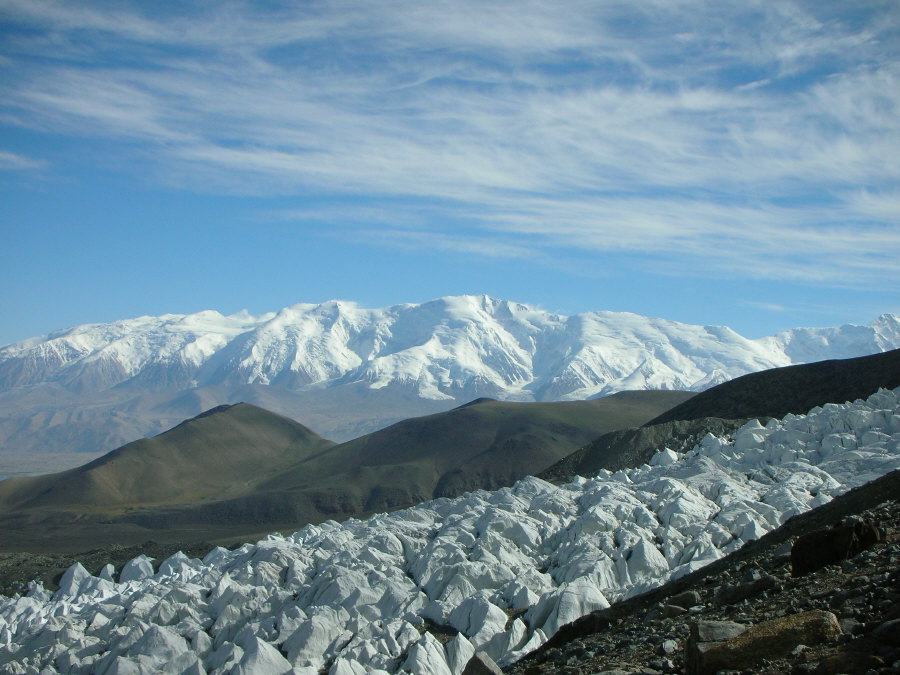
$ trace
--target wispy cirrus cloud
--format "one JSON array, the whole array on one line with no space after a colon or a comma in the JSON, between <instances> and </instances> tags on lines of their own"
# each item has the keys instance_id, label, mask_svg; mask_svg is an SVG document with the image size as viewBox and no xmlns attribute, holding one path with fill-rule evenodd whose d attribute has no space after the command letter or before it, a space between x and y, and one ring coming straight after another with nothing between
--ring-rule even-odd
<instances>
[{"instance_id":1,"label":"wispy cirrus cloud","mask_svg":"<svg viewBox=\"0 0 900 675\"><path fill-rule=\"evenodd\" d=\"M45 161L33 158L10 152L0 150L0 170L9 171L30 171L47 167Z\"/></svg>"},{"instance_id":2,"label":"wispy cirrus cloud","mask_svg":"<svg viewBox=\"0 0 900 675\"><path fill-rule=\"evenodd\" d=\"M723 4L705 0L635 3L552 2L364 3L348 0L269 6L238 2L147 11L146 5L123 3L112 10L91 3L9 0L2 10L12 30L1 91L5 116L44 132L96 137L120 143L160 179L201 191L272 195L328 195L332 208L314 221L371 237L376 223L382 245L415 246L437 241L444 249L478 253L492 241L491 255L536 258L572 250L649 254L655 267L673 274L731 273L754 278L788 279L821 284L864 285L876 278L900 282L900 74L900 12L894 2ZM348 217L343 198L370 203L367 213ZM402 199L430 205L418 211Z\"/></svg>"}]
</instances>

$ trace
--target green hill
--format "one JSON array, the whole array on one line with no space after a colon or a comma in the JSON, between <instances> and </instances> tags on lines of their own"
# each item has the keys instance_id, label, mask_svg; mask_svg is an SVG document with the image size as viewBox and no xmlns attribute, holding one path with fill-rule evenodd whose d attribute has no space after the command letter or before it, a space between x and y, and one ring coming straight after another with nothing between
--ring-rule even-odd
<instances>
[{"instance_id":1,"label":"green hill","mask_svg":"<svg viewBox=\"0 0 900 675\"><path fill-rule=\"evenodd\" d=\"M13 478L0 483L0 507L7 511L51 509L118 512L140 505L144 506L212 500L248 493L260 482L334 445L297 422L246 403L214 408L155 437L130 443L78 468L55 474Z\"/></svg>"}]
</instances>

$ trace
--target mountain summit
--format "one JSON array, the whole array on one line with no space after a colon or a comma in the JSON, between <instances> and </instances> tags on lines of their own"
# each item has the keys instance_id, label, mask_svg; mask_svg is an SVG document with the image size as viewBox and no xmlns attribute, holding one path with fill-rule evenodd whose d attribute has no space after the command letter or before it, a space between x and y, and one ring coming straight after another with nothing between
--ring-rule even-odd
<instances>
[{"instance_id":1,"label":"mountain summit","mask_svg":"<svg viewBox=\"0 0 900 675\"><path fill-rule=\"evenodd\" d=\"M369 310L345 301L295 305L257 317L242 313L226 317L214 311L140 318L74 327L0 348L0 441L7 452L65 447L98 453L147 434L156 433L215 404L248 401L296 419L336 441L358 436L408 416L437 412L481 396L518 401L578 400L634 389L702 390L748 372L812 361L859 356L900 347L900 319L885 314L869 325L795 329L760 339L747 339L727 327L697 326L625 313L601 311L567 316L481 295L447 297L420 304L404 304Z\"/></svg>"}]
</instances>

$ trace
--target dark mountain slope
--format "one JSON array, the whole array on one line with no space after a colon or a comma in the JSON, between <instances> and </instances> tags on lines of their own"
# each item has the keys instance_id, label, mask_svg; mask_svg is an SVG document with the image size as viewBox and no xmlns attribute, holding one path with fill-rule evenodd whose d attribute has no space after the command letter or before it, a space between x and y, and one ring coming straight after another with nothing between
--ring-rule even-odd
<instances>
[{"instance_id":1,"label":"dark mountain slope","mask_svg":"<svg viewBox=\"0 0 900 675\"><path fill-rule=\"evenodd\" d=\"M727 419L781 417L789 413L802 414L819 405L830 402L841 403L867 397L880 387L893 389L900 385L900 349L851 359L831 360L767 370L742 376L712 388L669 410L644 425L648 426L678 420L690 420L705 417L715 417Z\"/></svg>"},{"instance_id":2,"label":"dark mountain slope","mask_svg":"<svg viewBox=\"0 0 900 675\"><path fill-rule=\"evenodd\" d=\"M827 403L841 403L867 397L879 389L900 387L900 349L875 355L843 360L834 360L768 370L743 376L709 389L674 407L638 428L617 430L601 436L539 474L542 478L562 483L577 475L590 475L604 468L612 470L639 465L647 461L657 449L664 447L678 450L693 445L707 433L720 435L730 433L752 418L782 417L788 413L802 414Z\"/></svg>"},{"instance_id":3,"label":"dark mountain slope","mask_svg":"<svg viewBox=\"0 0 900 675\"><path fill-rule=\"evenodd\" d=\"M694 395L687 392L639 391L589 401L554 403L510 403L483 399L444 413L409 420L340 446L327 442L293 421L246 404L217 409L193 419L157 437L129 444L82 467L50 476L11 479L0 484L0 550L70 550L114 542L233 539L335 518L343 518L411 505L438 496L454 495L473 488L497 488L543 469L608 430L637 425Z\"/></svg>"},{"instance_id":4,"label":"dark mountain slope","mask_svg":"<svg viewBox=\"0 0 900 675\"><path fill-rule=\"evenodd\" d=\"M423 472L436 477L421 487L426 498L455 495L474 488L492 489L509 484L566 456L572 449L609 430L630 426L630 421L645 417L652 407L668 407L693 395L685 392L625 392L597 400L556 403L514 403L483 399L444 413L408 420L353 441L338 446L314 462L302 462L294 469L267 483L266 488L283 489L325 480L348 467L358 467L381 473L403 469L418 473ZM399 483L399 475L389 483Z\"/></svg>"},{"instance_id":5,"label":"dark mountain slope","mask_svg":"<svg viewBox=\"0 0 900 675\"><path fill-rule=\"evenodd\" d=\"M443 413L407 420L356 440L333 447L326 452L303 461L258 486L253 493L233 499L181 509L133 513L128 520L151 528L176 527L184 521L209 525L245 523L285 528L301 523L360 516L408 506L437 497L454 496L471 489L495 489L542 470L604 431L629 425L693 395L687 392L638 391L587 401L552 403L514 403L482 399Z\"/></svg>"},{"instance_id":6,"label":"dark mountain slope","mask_svg":"<svg viewBox=\"0 0 900 675\"><path fill-rule=\"evenodd\" d=\"M658 449L666 447L679 451L691 447L708 433L719 435L729 434L744 424L746 420L727 420L716 418L701 418L693 420L681 420L648 426L617 430L603 435L558 462L539 474L541 478L552 482L563 483L577 475L590 476L602 469L614 471L625 468L638 466L648 461Z\"/></svg>"}]
</instances>

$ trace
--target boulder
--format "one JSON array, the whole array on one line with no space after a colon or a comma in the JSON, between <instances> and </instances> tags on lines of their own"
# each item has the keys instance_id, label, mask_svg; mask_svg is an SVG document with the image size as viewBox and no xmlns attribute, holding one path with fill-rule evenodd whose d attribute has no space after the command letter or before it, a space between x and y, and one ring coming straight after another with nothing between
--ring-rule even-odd
<instances>
[{"instance_id":1,"label":"boulder","mask_svg":"<svg viewBox=\"0 0 900 675\"><path fill-rule=\"evenodd\" d=\"M667 600L667 604L686 609L701 604L702 600L700 593L695 590L690 590L671 596Z\"/></svg>"},{"instance_id":2,"label":"boulder","mask_svg":"<svg viewBox=\"0 0 900 675\"><path fill-rule=\"evenodd\" d=\"M462 675L502 675L502 671L496 663L484 652L477 652L471 658L462 672Z\"/></svg>"},{"instance_id":3,"label":"boulder","mask_svg":"<svg viewBox=\"0 0 900 675\"><path fill-rule=\"evenodd\" d=\"M745 632L748 629L746 625L731 621L712 621L704 620L691 625L690 639L695 643L719 642L731 639Z\"/></svg>"},{"instance_id":4,"label":"boulder","mask_svg":"<svg viewBox=\"0 0 900 675\"><path fill-rule=\"evenodd\" d=\"M884 666L884 660L879 657L869 653L852 651L843 651L823 659L812 671L812 675L831 675L838 673L845 675L861 675Z\"/></svg>"},{"instance_id":5,"label":"boulder","mask_svg":"<svg viewBox=\"0 0 900 675\"><path fill-rule=\"evenodd\" d=\"M884 622L874 629L872 633L873 638L884 644L896 646L900 644L900 619L895 619Z\"/></svg>"},{"instance_id":6,"label":"boulder","mask_svg":"<svg viewBox=\"0 0 900 675\"><path fill-rule=\"evenodd\" d=\"M729 622L701 622L692 626L686 654L688 675L713 675L719 671L751 668L764 658L777 658L789 655L798 645L814 645L834 640L842 633L836 616L829 612L814 610L767 621L748 628Z\"/></svg>"},{"instance_id":7,"label":"boulder","mask_svg":"<svg viewBox=\"0 0 900 675\"><path fill-rule=\"evenodd\" d=\"M763 575L756 579L731 586L723 586L716 595L716 601L721 605L727 605L736 603L756 595L764 591L775 589L779 586L777 579L770 575Z\"/></svg>"},{"instance_id":8,"label":"boulder","mask_svg":"<svg viewBox=\"0 0 900 675\"><path fill-rule=\"evenodd\" d=\"M850 558L880 541L882 537L879 527L873 520L857 517L851 517L832 527L808 533L797 538L791 549L792 576L801 576L815 571L828 565L837 563Z\"/></svg>"}]
</instances>

